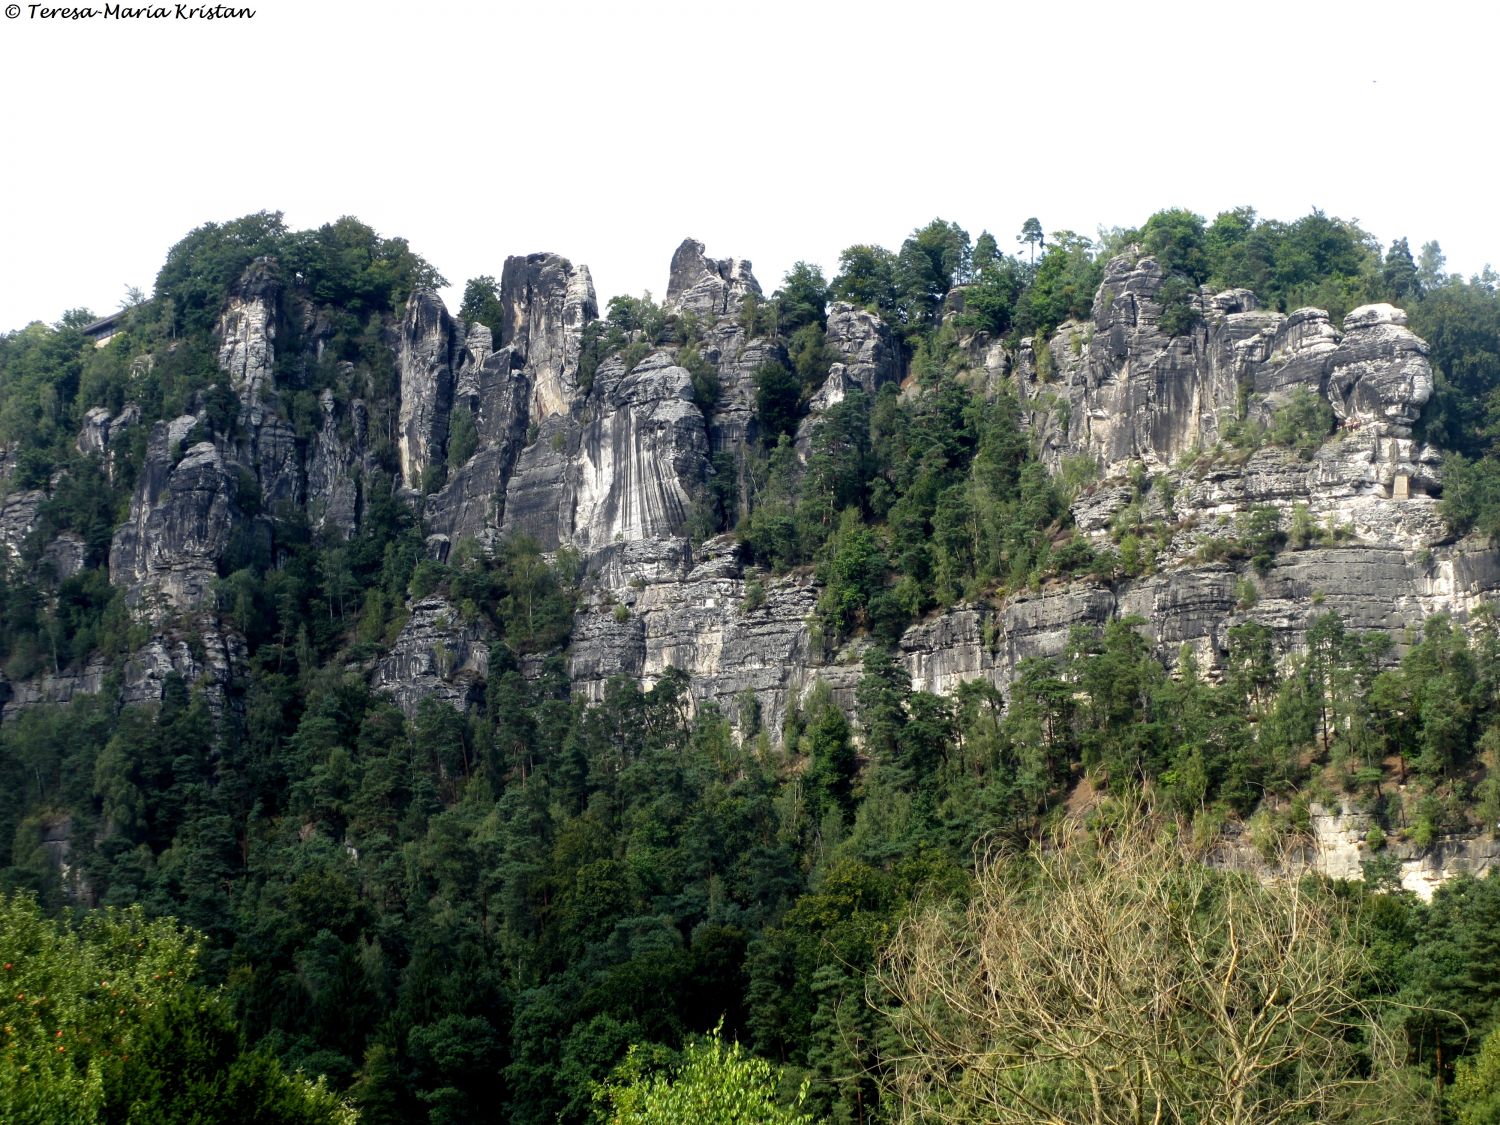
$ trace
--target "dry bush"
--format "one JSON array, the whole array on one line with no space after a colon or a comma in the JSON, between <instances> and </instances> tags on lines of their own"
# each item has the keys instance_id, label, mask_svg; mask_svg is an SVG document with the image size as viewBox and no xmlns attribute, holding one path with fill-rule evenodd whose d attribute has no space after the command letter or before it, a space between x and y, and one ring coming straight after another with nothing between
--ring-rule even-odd
<instances>
[{"instance_id":1,"label":"dry bush","mask_svg":"<svg viewBox=\"0 0 1500 1125\"><path fill-rule=\"evenodd\" d=\"M1137 807L1020 856L994 856L981 866L976 894L966 909L928 909L905 924L883 960L872 1000L888 1017L901 1048L887 1060L888 1091L898 1119L907 1122L1187 1123L1242 1125L1297 1121L1416 1122L1427 1116L1374 1011L1355 991L1368 966L1345 905L1307 882L1262 883L1249 874L1211 870L1180 827Z\"/></svg>"}]
</instances>

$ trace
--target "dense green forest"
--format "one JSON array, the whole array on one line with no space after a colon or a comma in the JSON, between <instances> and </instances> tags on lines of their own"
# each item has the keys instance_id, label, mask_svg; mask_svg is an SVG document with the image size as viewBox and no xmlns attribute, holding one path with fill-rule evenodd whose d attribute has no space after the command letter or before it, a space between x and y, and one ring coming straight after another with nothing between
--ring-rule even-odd
<instances>
[{"instance_id":1,"label":"dense green forest","mask_svg":"<svg viewBox=\"0 0 1500 1125\"><path fill-rule=\"evenodd\" d=\"M1271 308L1397 302L1430 345L1439 387L1422 420L1427 438L1449 451L1442 509L1457 533L1500 534L1500 293L1495 276L1452 277L1435 242L1414 253L1320 212L1283 224L1242 209L1207 220L1177 209L1091 239L1028 222L1014 255L941 219L915 230L896 252L867 244L846 249L832 278L805 262L742 314L746 331L786 344L755 376L759 441L713 479L747 482L744 497L708 489L688 521L695 539L734 534L758 569L747 602L781 573L808 567L820 580L816 634L827 649L864 642L853 722L822 687L796 703L775 738L754 717L690 706L686 674L671 670L648 690L621 678L592 705L571 695L564 656L584 579L576 558L515 536L490 553L459 543L442 563L427 557L420 518L393 489L397 453L379 426L355 537L320 537L297 509L267 512L271 535L238 538L220 564L216 615L245 639L248 664L217 711L199 686L170 678L158 705L123 706L120 667L148 636L108 580L107 553L146 456L143 423L107 467L74 444L88 408L137 404L144 424L198 410L202 437L232 443L242 423L212 333L228 289L254 259L268 255L328 331L320 355L278 340L278 408L304 443L313 439L325 389L390 412L397 391L388 331L411 292L443 281L411 248L352 219L296 233L271 212L199 228L183 239L107 347L92 347L84 309L0 337L0 488L44 490L35 533L0 573L0 665L11 682L103 662L104 690L63 707L26 709L0 729L0 953L28 977L5 997L0 1102L17 1121L182 1121L225 1089L276 1121L432 1122L1034 1120L1042 1103L1069 1121L1148 1120L1147 1102L1097 1097L1098 1073L1053 1028L992 1028L914 969L924 955L968 965L962 912L991 904L990 925L1035 924L1068 881L1087 889L1101 840L1171 837L1204 848L1230 823L1269 860L1307 830L1310 806L1348 796L1378 822L1364 884L1302 886L1297 903L1196 862L1176 867L1165 901L1196 904L1159 943L1219 949L1239 922L1310 910L1337 974L1292 994L1339 1031L1324 1055L1261 1053L1236 1118L1193 1099L1221 1061L1179 1054L1178 1120L1500 1122L1500 880L1453 879L1427 905L1399 890L1383 838L1417 843L1500 824L1500 619L1484 610L1462 625L1438 616L1402 644L1315 612L1305 652L1281 660L1265 627L1235 627L1225 676L1215 683L1186 661L1171 675L1129 619L1074 634L1061 657L1024 663L1008 695L975 681L948 698L914 690L891 649L905 627L934 609L1084 575L1108 583L1148 568L1134 531L1103 547L1072 530L1067 504L1083 480L1042 468L1014 396L965 378L962 339L1039 337L1090 310L1107 257L1137 244L1169 270L1165 324L1191 332L1198 285L1250 287ZM435 590L494 631L481 705L464 713L430 699L409 719L365 673L401 630L408 600ZM827 369L826 308L832 299L873 308L897 334L912 390L850 395L826 414L803 465L793 440ZM695 324L645 298L617 297L584 337L583 383L606 357L673 346L706 407L718 392ZM1270 514L1247 521L1234 552L1258 560L1306 547L1321 533ZM1032 1058L1021 1085L993 1078L995 1058L943 1052L984 1035ZM1243 439L1292 445L1326 435L1332 421L1303 413ZM42 548L64 530L84 542L85 566L59 580ZM1056 836L1080 791L1101 794L1091 838ZM1292 969L1266 964L1236 1002L1269 1008ZM498 317L494 280L466 285L462 316ZM132 979L141 1012L108 1014L107 975ZM1151 902L1145 881L1118 880L1123 899L1079 899L1080 910ZM1210 1042L1198 1009L1182 1011L1184 1041ZM49 843L65 822L68 875ZM81 885L93 909L67 914Z\"/></svg>"}]
</instances>

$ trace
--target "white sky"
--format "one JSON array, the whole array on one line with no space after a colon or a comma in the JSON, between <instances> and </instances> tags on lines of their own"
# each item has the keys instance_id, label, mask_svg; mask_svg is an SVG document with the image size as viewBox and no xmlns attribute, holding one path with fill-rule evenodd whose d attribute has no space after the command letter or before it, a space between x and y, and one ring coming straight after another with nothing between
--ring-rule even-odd
<instances>
[{"instance_id":1,"label":"white sky","mask_svg":"<svg viewBox=\"0 0 1500 1125\"><path fill-rule=\"evenodd\" d=\"M1138 224L1159 207L1186 206L1206 216L1247 203L1267 217L1294 219L1314 206L1358 222L1381 239L1440 240L1452 270L1469 274L1500 258L1495 93L1497 8L1483 3L1177 3L963 4L749 0L737 3L629 2L229 0L258 10L254 20L208 22L27 19L0 19L0 331L57 318L69 306L113 312L130 284L149 290L168 248L199 223L278 208L299 229L354 214L386 235L403 235L459 289L469 276L500 273L506 255L551 249L590 266L602 304L613 293L663 292L671 253L684 236L704 240L711 256L749 258L768 293L797 258L820 263L831 278L841 248L860 241L896 248L909 231L936 216L995 233L1006 250L1029 214L1050 230Z\"/></svg>"}]
</instances>

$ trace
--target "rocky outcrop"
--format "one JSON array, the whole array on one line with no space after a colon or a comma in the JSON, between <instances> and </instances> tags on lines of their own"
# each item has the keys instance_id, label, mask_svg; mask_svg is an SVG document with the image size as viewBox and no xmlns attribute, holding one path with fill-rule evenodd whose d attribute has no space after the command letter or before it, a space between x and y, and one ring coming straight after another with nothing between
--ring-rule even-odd
<instances>
[{"instance_id":1,"label":"rocky outcrop","mask_svg":"<svg viewBox=\"0 0 1500 1125\"><path fill-rule=\"evenodd\" d=\"M564 415L551 415L531 434L532 440L519 452L513 472L506 484L504 503L504 531L528 535L536 540L543 550L552 551L570 541L574 525L573 512L574 483L571 471L578 446L580 426L576 420Z\"/></svg>"},{"instance_id":2,"label":"rocky outcrop","mask_svg":"<svg viewBox=\"0 0 1500 1125\"><path fill-rule=\"evenodd\" d=\"M429 529L453 542L465 537L491 543L505 516L505 488L527 436L531 382L516 365L520 357L513 347L508 346L488 355L481 363L467 367L453 410L465 412L477 444L474 454L450 473L444 489L426 499L426 517ZM470 354L478 352L471 332Z\"/></svg>"},{"instance_id":3,"label":"rocky outcrop","mask_svg":"<svg viewBox=\"0 0 1500 1125\"><path fill-rule=\"evenodd\" d=\"M118 454L117 445L124 432L139 421L139 407L132 403L125 406L118 414L112 415L110 411L102 407L93 407L86 412L76 445L81 453L96 455L100 458L108 478L113 482L117 468Z\"/></svg>"},{"instance_id":4,"label":"rocky outcrop","mask_svg":"<svg viewBox=\"0 0 1500 1125\"><path fill-rule=\"evenodd\" d=\"M224 557L237 511L238 481L213 443L203 440L182 451L181 444L199 423L196 417L189 415L153 426L146 457L134 495L128 520L115 531L110 556L110 582L124 589L127 604L144 611L187 610L210 604L219 561Z\"/></svg>"},{"instance_id":5,"label":"rocky outcrop","mask_svg":"<svg viewBox=\"0 0 1500 1125\"><path fill-rule=\"evenodd\" d=\"M483 700L483 683L487 674L490 631L479 621L464 621L453 605L441 596L435 595L413 601L409 608L409 617L390 653L378 664L374 679L376 687L389 693L408 715L415 715L423 699L428 698L462 709Z\"/></svg>"},{"instance_id":6,"label":"rocky outcrop","mask_svg":"<svg viewBox=\"0 0 1500 1125\"><path fill-rule=\"evenodd\" d=\"M897 381L901 378L901 363L899 350L888 328L877 314L847 303L835 301L828 307L826 343L839 357L830 370L830 378L837 372L847 383L859 386L865 393L873 396L885 383Z\"/></svg>"},{"instance_id":7,"label":"rocky outcrop","mask_svg":"<svg viewBox=\"0 0 1500 1125\"><path fill-rule=\"evenodd\" d=\"M703 414L694 401L691 375L664 352L656 352L627 373L619 362L602 364L597 376L599 406L596 415L583 427L578 454L572 542L582 550L595 549L615 542L644 540L673 535L681 530L691 503L691 494L707 473L708 441Z\"/></svg>"},{"instance_id":8,"label":"rocky outcrop","mask_svg":"<svg viewBox=\"0 0 1500 1125\"><path fill-rule=\"evenodd\" d=\"M43 491L34 489L14 492L0 498L0 554L0 562L21 562L24 548L37 526L40 508L47 495Z\"/></svg>"},{"instance_id":9,"label":"rocky outcrop","mask_svg":"<svg viewBox=\"0 0 1500 1125\"><path fill-rule=\"evenodd\" d=\"M203 692L216 723L228 705L230 687L246 666L247 656L243 638L222 628L212 613L199 616L182 629L153 635L118 667L96 656L79 667L57 671L7 685L0 683L0 715L8 722L31 708L65 705L80 697L97 695L113 682L118 686L120 702L127 707L160 702L167 679L175 675Z\"/></svg>"},{"instance_id":10,"label":"rocky outcrop","mask_svg":"<svg viewBox=\"0 0 1500 1125\"><path fill-rule=\"evenodd\" d=\"M886 383L898 381L901 375L899 349L886 326L876 314L842 302L835 302L830 306L825 341L831 352L838 357L831 364L825 380L808 404L808 411L798 426L795 445L804 462L812 453L812 438L827 412L856 391L872 396Z\"/></svg>"},{"instance_id":11,"label":"rocky outcrop","mask_svg":"<svg viewBox=\"0 0 1500 1125\"><path fill-rule=\"evenodd\" d=\"M600 591L579 610L569 651L569 668L575 691L590 699L601 699L608 679L619 674L651 684L670 667L687 671L695 704L716 706L744 734L756 723L779 736L788 708L819 679L829 683L838 699L853 709L853 690L860 673L859 664L827 664L816 647L807 622L818 592L808 579L746 575L740 548L729 538L704 543L695 558L681 541L628 542L613 549L599 569Z\"/></svg>"},{"instance_id":12,"label":"rocky outcrop","mask_svg":"<svg viewBox=\"0 0 1500 1125\"><path fill-rule=\"evenodd\" d=\"M1383 437L1409 438L1422 408L1432 394L1434 385L1427 344L1408 329L1406 313L1386 303L1357 307L1344 318L1344 337L1329 358L1327 393L1337 418L1346 423L1355 422L1378 426Z\"/></svg>"},{"instance_id":13,"label":"rocky outcrop","mask_svg":"<svg viewBox=\"0 0 1500 1125\"><path fill-rule=\"evenodd\" d=\"M665 304L669 309L711 319L737 317L747 297L761 297L761 288L753 275L750 261L732 258L715 260L706 258L704 244L692 239L685 239L672 258Z\"/></svg>"},{"instance_id":14,"label":"rocky outcrop","mask_svg":"<svg viewBox=\"0 0 1500 1125\"><path fill-rule=\"evenodd\" d=\"M259 259L249 267L234 288L218 323L218 333L221 343L218 359L220 368L228 374L231 387L247 407L256 405L274 394L274 343L281 288L274 264L268 259Z\"/></svg>"},{"instance_id":15,"label":"rocky outcrop","mask_svg":"<svg viewBox=\"0 0 1500 1125\"><path fill-rule=\"evenodd\" d=\"M1243 395L1252 394L1250 418L1265 424L1300 386L1329 401L1343 431L1372 429L1377 440L1353 475L1389 493L1397 478L1428 480L1435 455L1413 446L1410 429L1433 387L1426 346L1405 327L1405 313L1388 305L1365 306L1350 313L1338 333L1323 310L1300 309L1287 316L1258 310L1249 291L1201 292L1195 300L1202 323L1185 335L1168 336L1161 330L1163 274L1155 258L1126 255L1110 261L1088 325L1066 323L1049 340L1024 342L1016 372L1047 460L1056 467L1072 456L1096 461L1106 477L1121 474L1135 460L1152 469L1167 468L1188 454L1213 449L1240 418Z\"/></svg>"},{"instance_id":16,"label":"rocky outcrop","mask_svg":"<svg viewBox=\"0 0 1500 1125\"><path fill-rule=\"evenodd\" d=\"M316 530L348 539L357 531L360 497L360 485L369 444L369 416L364 400L354 399L342 410L333 391L325 388L319 395L321 425L308 453L306 478L310 524Z\"/></svg>"},{"instance_id":17,"label":"rocky outcrop","mask_svg":"<svg viewBox=\"0 0 1500 1125\"><path fill-rule=\"evenodd\" d=\"M1185 648L1192 651L1200 671L1215 678L1226 664L1232 627L1251 621L1268 627L1281 654L1302 650L1309 621L1321 614L1335 611L1351 632L1386 632L1394 638L1398 656L1425 618L1441 612L1465 616L1500 589L1500 554L1468 544L1422 552L1370 545L1283 551L1262 575L1247 564L1203 563L1111 585L1084 580L990 604L959 606L907 630L899 649L916 688L949 695L966 679L987 679L1006 693L1022 659L1060 656L1074 626L1101 627L1112 619L1135 616L1167 666L1175 666Z\"/></svg>"},{"instance_id":18,"label":"rocky outcrop","mask_svg":"<svg viewBox=\"0 0 1500 1125\"><path fill-rule=\"evenodd\" d=\"M1314 803L1310 806L1307 831L1275 842L1271 859L1251 841L1251 834L1243 824L1228 824L1213 857L1216 865L1254 872L1261 877L1297 875L1313 872L1331 879L1364 881L1370 863L1390 867L1385 877L1424 901L1430 901L1439 885L1462 874L1480 879L1500 866L1500 840L1490 834L1448 835L1424 847L1407 838L1389 837L1372 849L1369 839L1375 820L1346 802L1334 809Z\"/></svg>"},{"instance_id":19,"label":"rocky outcrop","mask_svg":"<svg viewBox=\"0 0 1500 1125\"><path fill-rule=\"evenodd\" d=\"M678 533L708 468L709 442L703 414L694 401L691 375L666 351L657 351L628 371L616 356L599 365L585 418L545 418L533 442L521 451L507 489L504 527L532 535L548 550L567 544L591 554L617 543L653 539Z\"/></svg>"},{"instance_id":20,"label":"rocky outcrop","mask_svg":"<svg viewBox=\"0 0 1500 1125\"><path fill-rule=\"evenodd\" d=\"M500 296L504 317L498 346L512 348L531 383L530 419L538 424L551 415L569 412L578 394L576 379L584 327L599 314L591 276L586 266L575 267L566 259L548 252L507 258L502 274Z\"/></svg>"},{"instance_id":21,"label":"rocky outcrop","mask_svg":"<svg viewBox=\"0 0 1500 1125\"><path fill-rule=\"evenodd\" d=\"M398 456L403 481L408 489L423 490L428 470L440 464L445 457L456 370L460 362L462 342L442 300L431 290L419 290L410 298L400 331L397 361L400 385L400 402L398 420Z\"/></svg>"}]
</instances>

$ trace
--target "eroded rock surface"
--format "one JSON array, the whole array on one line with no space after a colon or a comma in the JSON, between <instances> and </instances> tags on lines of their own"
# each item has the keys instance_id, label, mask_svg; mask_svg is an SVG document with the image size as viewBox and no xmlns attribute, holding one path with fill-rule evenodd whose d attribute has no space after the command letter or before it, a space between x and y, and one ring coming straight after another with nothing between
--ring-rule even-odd
<instances>
[{"instance_id":1,"label":"eroded rock surface","mask_svg":"<svg viewBox=\"0 0 1500 1125\"><path fill-rule=\"evenodd\" d=\"M592 278L586 266L574 267L570 261L555 254L542 253L507 258L502 275L500 297L505 316L498 345L513 348L531 383L530 419L536 424L553 414L565 413L573 407L578 391L576 379L584 327L599 314Z\"/></svg>"},{"instance_id":2,"label":"eroded rock surface","mask_svg":"<svg viewBox=\"0 0 1500 1125\"><path fill-rule=\"evenodd\" d=\"M389 693L408 715L414 715L425 698L463 709L482 700L483 684L488 668L489 630L480 622L463 620L454 606L441 596L435 595L414 601L409 607L409 617L390 653L379 663L374 678L375 686Z\"/></svg>"},{"instance_id":3,"label":"eroded rock surface","mask_svg":"<svg viewBox=\"0 0 1500 1125\"><path fill-rule=\"evenodd\" d=\"M235 287L219 320L218 331L220 337L219 366L228 374L231 387L247 406L255 405L274 393L274 343L281 285L272 262L261 258L251 265Z\"/></svg>"},{"instance_id":4,"label":"eroded rock surface","mask_svg":"<svg viewBox=\"0 0 1500 1125\"><path fill-rule=\"evenodd\" d=\"M685 239L672 258L665 304L670 309L707 318L737 316L748 296L761 297L761 289L753 274L750 261L734 258L710 259L706 256L704 244L692 239Z\"/></svg>"},{"instance_id":5,"label":"eroded rock surface","mask_svg":"<svg viewBox=\"0 0 1500 1125\"><path fill-rule=\"evenodd\" d=\"M237 510L238 481L213 443L203 440L178 453L182 444L199 422L191 415L154 425L127 522L116 530L110 553L110 582L124 589L127 604L153 616L168 610L189 610L212 604L214 580L218 577L218 563L226 551Z\"/></svg>"},{"instance_id":6,"label":"eroded rock surface","mask_svg":"<svg viewBox=\"0 0 1500 1125\"><path fill-rule=\"evenodd\" d=\"M1201 292L1195 300L1202 323L1182 336L1168 336L1161 330L1163 274L1155 258L1126 255L1110 260L1088 324L1066 323L1046 341L1023 342L1016 373L1047 461L1057 468L1069 457L1094 460L1105 477L1120 475L1137 459L1153 470L1169 467L1187 455L1216 447L1240 417L1243 393L1251 392L1250 418L1265 424L1299 387L1329 401L1343 434L1371 432L1376 440L1361 459L1358 483L1377 483L1388 492L1397 477L1424 478L1433 455L1413 446L1410 430L1434 386L1425 344L1405 327L1405 313L1388 305L1363 306L1348 314L1340 334L1322 309L1300 309L1287 316L1258 310L1249 291Z\"/></svg>"}]
</instances>

